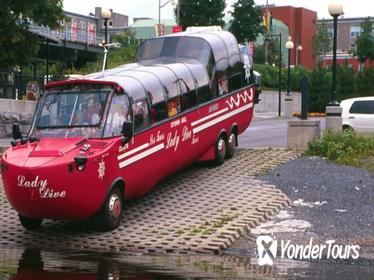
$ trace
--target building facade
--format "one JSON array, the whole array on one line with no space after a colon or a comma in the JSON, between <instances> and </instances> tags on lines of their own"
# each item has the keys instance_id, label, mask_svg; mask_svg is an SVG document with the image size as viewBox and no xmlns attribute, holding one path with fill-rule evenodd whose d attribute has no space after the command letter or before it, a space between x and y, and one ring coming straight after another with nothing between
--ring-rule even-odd
<instances>
[{"instance_id":1,"label":"building facade","mask_svg":"<svg viewBox=\"0 0 374 280\"><path fill-rule=\"evenodd\" d=\"M356 41L358 37L361 33L361 27L362 22L364 22L366 18L348 18L338 17L337 34L337 63L341 64L347 62L353 69L359 70L361 66L357 58L353 55L356 49ZM322 24L323 21L327 24L330 36L333 37L333 18L329 19L324 19L318 20L318 24ZM323 59L324 60L324 64L328 66L332 64L332 53L328 53ZM374 66L374 62L367 61L364 65L365 67ZM374 27L374 18L369 19L372 21ZM373 29L372 33L374 37L374 28Z\"/></svg>"},{"instance_id":2,"label":"building facade","mask_svg":"<svg viewBox=\"0 0 374 280\"><path fill-rule=\"evenodd\" d=\"M316 58L313 53L312 48L312 38L316 32L317 20L317 12L302 7L282 6L269 6L261 8L265 14L267 9L273 18L283 22L288 27L290 36L291 36L294 43L294 47L291 51L291 65L301 65L311 70L316 64ZM301 48L297 47L301 46Z\"/></svg>"}]
</instances>

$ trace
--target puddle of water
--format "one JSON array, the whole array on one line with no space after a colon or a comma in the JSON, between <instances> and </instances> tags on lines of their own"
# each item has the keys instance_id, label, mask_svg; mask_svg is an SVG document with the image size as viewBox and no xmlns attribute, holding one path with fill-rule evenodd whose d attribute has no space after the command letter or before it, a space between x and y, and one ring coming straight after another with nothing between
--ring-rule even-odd
<instances>
[{"instance_id":1,"label":"puddle of water","mask_svg":"<svg viewBox=\"0 0 374 280\"><path fill-rule=\"evenodd\" d=\"M367 263L363 261L351 263L312 262L284 260L275 260L274 266L258 266L256 258L231 255L220 256L186 255L168 256L132 255L78 252L50 252L33 249L14 249L0 248L0 279L10 279L14 280L33 279L41 280L46 279L80 279L106 279L110 280L131 279L139 279L143 280L154 279L286 279L358 279L373 279L374 271L373 263Z\"/></svg>"}]
</instances>

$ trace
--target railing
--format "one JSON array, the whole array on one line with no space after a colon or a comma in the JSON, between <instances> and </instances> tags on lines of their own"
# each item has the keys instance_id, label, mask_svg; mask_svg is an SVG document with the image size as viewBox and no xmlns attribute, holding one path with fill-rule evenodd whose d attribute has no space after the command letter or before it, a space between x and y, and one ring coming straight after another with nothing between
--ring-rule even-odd
<instances>
[{"instance_id":1,"label":"railing","mask_svg":"<svg viewBox=\"0 0 374 280\"><path fill-rule=\"evenodd\" d=\"M30 23L29 29L31 32L58 40L64 41L84 44L88 46L98 46L102 43L104 39L104 35L100 34L95 30L88 27L86 28L81 28L68 26L64 26L62 30L53 30L47 27L41 26L35 25L37 24Z\"/></svg>"},{"instance_id":2,"label":"railing","mask_svg":"<svg viewBox=\"0 0 374 280\"><path fill-rule=\"evenodd\" d=\"M0 72L0 98L21 99L25 99L30 92L38 91L40 92L43 88L46 81L46 76L34 76L29 74L25 74L18 72L9 73L5 72ZM49 75L49 82L54 81L65 80L69 78L69 76L55 76ZM35 85L37 85L37 89L35 89Z\"/></svg>"}]
</instances>

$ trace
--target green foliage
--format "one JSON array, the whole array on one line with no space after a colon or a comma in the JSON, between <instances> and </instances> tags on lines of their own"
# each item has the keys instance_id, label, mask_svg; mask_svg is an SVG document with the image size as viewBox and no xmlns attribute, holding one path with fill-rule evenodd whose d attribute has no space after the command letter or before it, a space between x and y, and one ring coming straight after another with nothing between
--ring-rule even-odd
<instances>
[{"instance_id":1,"label":"green foliage","mask_svg":"<svg viewBox=\"0 0 374 280\"><path fill-rule=\"evenodd\" d=\"M370 68L365 68L361 71L357 73L355 80L355 96L373 96L374 94L374 68L372 67L368 67Z\"/></svg>"},{"instance_id":2,"label":"green foliage","mask_svg":"<svg viewBox=\"0 0 374 280\"><path fill-rule=\"evenodd\" d=\"M317 60L322 61L327 52L330 52L332 49L332 41L328 33L328 28L326 22L323 20L321 24L318 25L316 34L313 36L312 43L312 48L314 55L319 59Z\"/></svg>"},{"instance_id":3,"label":"green foliage","mask_svg":"<svg viewBox=\"0 0 374 280\"><path fill-rule=\"evenodd\" d=\"M358 59L361 63L365 63L366 60L374 60L374 40L372 32L373 25L369 18L366 18L364 22L361 23L361 29L362 31L358 37L356 41L357 48L356 49L356 54L358 58Z\"/></svg>"},{"instance_id":4,"label":"green foliage","mask_svg":"<svg viewBox=\"0 0 374 280\"><path fill-rule=\"evenodd\" d=\"M331 74L324 68L320 64L315 68L314 68L310 75L310 79L309 104L309 112L324 112L325 108L329 101L331 97Z\"/></svg>"},{"instance_id":5,"label":"green foliage","mask_svg":"<svg viewBox=\"0 0 374 280\"><path fill-rule=\"evenodd\" d=\"M278 86L279 80L279 71L278 62L276 62L274 66L262 64L255 64L254 69L259 72L262 76L262 84L263 88L268 89L278 90L279 84ZM301 67L291 68L290 81L291 91L300 91L300 83L301 77L305 75L309 78L310 74L305 68ZM287 90L288 77L287 68L283 67L281 70L281 88L283 91Z\"/></svg>"},{"instance_id":6,"label":"green foliage","mask_svg":"<svg viewBox=\"0 0 374 280\"><path fill-rule=\"evenodd\" d=\"M238 1L232 6L234 11L230 13L233 16L233 20L231 21L230 30L236 37L239 43L243 43L251 41L255 41L257 37L261 30L261 12L260 8L256 7L253 0L236 0Z\"/></svg>"},{"instance_id":7,"label":"green foliage","mask_svg":"<svg viewBox=\"0 0 374 280\"><path fill-rule=\"evenodd\" d=\"M326 157L330 160L340 164L346 164L356 166L360 166L363 159L369 156L374 154L374 138L370 138L357 135L353 130L348 130L340 133L332 132L331 131L324 134L323 138L316 139L310 143L308 149L306 153L309 155L313 155Z\"/></svg>"},{"instance_id":8,"label":"green foliage","mask_svg":"<svg viewBox=\"0 0 374 280\"><path fill-rule=\"evenodd\" d=\"M279 61L279 39L271 39L269 40L268 41L268 62L270 65L274 65L272 64L278 65ZM256 46L254 49L254 63L259 64L264 64L265 62L265 42L264 44Z\"/></svg>"},{"instance_id":9,"label":"green foliage","mask_svg":"<svg viewBox=\"0 0 374 280\"><path fill-rule=\"evenodd\" d=\"M338 95L340 99L344 99L351 98L356 96L355 91L355 72L348 64L346 60L343 65L338 65L337 70L337 95Z\"/></svg>"},{"instance_id":10,"label":"green foliage","mask_svg":"<svg viewBox=\"0 0 374 280\"><path fill-rule=\"evenodd\" d=\"M0 17L0 68L3 70L9 70L18 65L26 65L34 61L38 51L38 36L28 31L28 21L32 20L34 23L56 29L60 27L59 21L63 19L63 0L44 0L22 1L14 1L4 0L1 2Z\"/></svg>"},{"instance_id":11,"label":"green foliage","mask_svg":"<svg viewBox=\"0 0 374 280\"><path fill-rule=\"evenodd\" d=\"M182 25L184 29L190 26L207 26L218 25L222 27L225 25L223 19L225 7L226 7L225 0L206 0L202 1L188 0L179 0L180 16L180 25Z\"/></svg>"}]
</instances>

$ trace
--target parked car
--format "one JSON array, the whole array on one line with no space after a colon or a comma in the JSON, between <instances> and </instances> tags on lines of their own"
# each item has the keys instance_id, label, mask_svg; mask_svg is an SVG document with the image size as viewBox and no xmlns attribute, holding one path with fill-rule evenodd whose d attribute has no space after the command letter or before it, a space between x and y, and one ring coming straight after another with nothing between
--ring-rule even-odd
<instances>
[{"instance_id":1,"label":"parked car","mask_svg":"<svg viewBox=\"0 0 374 280\"><path fill-rule=\"evenodd\" d=\"M356 132L362 134L374 134L374 97L362 97L358 98L353 98L342 101L340 105L342 109L342 121L343 129L352 129Z\"/></svg>"}]
</instances>

